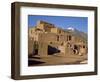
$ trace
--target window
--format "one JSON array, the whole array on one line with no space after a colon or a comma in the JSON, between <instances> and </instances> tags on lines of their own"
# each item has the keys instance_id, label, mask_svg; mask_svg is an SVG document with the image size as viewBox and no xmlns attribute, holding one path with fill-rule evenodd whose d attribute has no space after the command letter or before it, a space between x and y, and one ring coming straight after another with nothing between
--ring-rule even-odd
<instances>
[{"instance_id":1,"label":"window","mask_svg":"<svg viewBox=\"0 0 100 82\"><path fill-rule=\"evenodd\" d=\"M70 41L72 39L71 35L68 35L67 37L67 41Z\"/></svg>"},{"instance_id":2,"label":"window","mask_svg":"<svg viewBox=\"0 0 100 82\"><path fill-rule=\"evenodd\" d=\"M57 41L59 41L59 36L57 36Z\"/></svg>"},{"instance_id":3,"label":"window","mask_svg":"<svg viewBox=\"0 0 100 82\"><path fill-rule=\"evenodd\" d=\"M61 30L59 30L59 33L61 33Z\"/></svg>"},{"instance_id":4,"label":"window","mask_svg":"<svg viewBox=\"0 0 100 82\"><path fill-rule=\"evenodd\" d=\"M64 45L62 41L61 46L63 46Z\"/></svg>"},{"instance_id":5,"label":"window","mask_svg":"<svg viewBox=\"0 0 100 82\"><path fill-rule=\"evenodd\" d=\"M83 48L85 48L85 45L83 45Z\"/></svg>"},{"instance_id":6,"label":"window","mask_svg":"<svg viewBox=\"0 0 100 82\"><path fill-rule=\"evenodd\" d=\"M67 37L67 42L68 40L68 35Z\"/></svg>"},{"instance_id":7,"label":"window","mask_svg":"<svg viewBox=\"0 0 100 82\"><path fill-rule=\"evenodd\" d=\"M71 36L69 34L69 42L71 40Z\"/></svg>"},{"instance_id":8,"label":"window","mask_svg":"<svg viewBox=\"0 0 100 82\"><path fill-rule=\"evenodd\" d=\"M52 42L49 43L52 44Z\"/></svg>"}]
</instances>

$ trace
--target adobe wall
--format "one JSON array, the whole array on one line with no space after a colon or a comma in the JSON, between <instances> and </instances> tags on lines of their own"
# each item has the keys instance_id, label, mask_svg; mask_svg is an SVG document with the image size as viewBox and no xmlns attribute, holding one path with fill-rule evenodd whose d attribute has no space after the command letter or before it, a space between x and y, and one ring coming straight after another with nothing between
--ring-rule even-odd
<instances>
[{"instance_id":1,"label":"adobe wall","mask_svg":"<svg viewBox=\"0 0 100 82\"><path fill-rule=\"evenodd\" d=\"M30 41L29 39L28 46L29 50L28 52L29 54L32 53L34 41L37 41L38 43L38 55L42 56L46 56L48 55L47 51L48 53L48 45L52 46L53 47L58 48L61 52L62 54L63 52L62 56L65 56L69 54L74 54L73 51L78 52L79 52L78 55L87 54L87 43L83 40L82 40L80 36L80 38L73 35L69 33L64 32L63 30L56 27L52 24L47 23L43 21L38 21L37 26L33 28L29 28L29 35ZM75 44L78 48L77 50L73 48L75 47L74 46ZM85 48L82 47L85 46ZM70 43L70 47L69 45Z\"/></svg>"}]
</instances>

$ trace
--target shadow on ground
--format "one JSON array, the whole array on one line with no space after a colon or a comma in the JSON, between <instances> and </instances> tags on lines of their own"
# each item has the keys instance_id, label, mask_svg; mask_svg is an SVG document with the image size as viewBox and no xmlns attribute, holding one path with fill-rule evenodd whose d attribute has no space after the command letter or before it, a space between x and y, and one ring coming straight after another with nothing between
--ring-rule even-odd
<instances>
[{"instance_id":1,"label":"shadow on ground","mask_svg":"<svg viewBox=\"0 0 100 82\"><path fill-rule=\"evenodd\" d=\"M28 60L28 66L31 66L41 64L46 63L44 62L43 62L35 60Z\"/></svg>"}]
</instances>

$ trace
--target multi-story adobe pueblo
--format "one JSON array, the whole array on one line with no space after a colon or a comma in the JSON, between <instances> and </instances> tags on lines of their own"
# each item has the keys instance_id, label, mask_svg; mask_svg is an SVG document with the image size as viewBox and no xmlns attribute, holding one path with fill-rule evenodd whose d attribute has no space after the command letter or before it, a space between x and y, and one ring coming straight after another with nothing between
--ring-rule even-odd
<instances>
[{"instance_id":1,"label":"multi-story adobe pueblo","mask_svg":"<svg viewBox=\"0 0 100 82\"><path fill-rule=\"evenodd\" d=\"M50 55L58 55L62 56L67 57L67 55L86 55L87 53L87 41L79 37L73 35L72 33L68 32L61 28L57 27L53 24L48 23L44 21L38 21L36 26L31 28L29 28L28 33L29 33L28 36L29 40L28 41L28 52L29 56L30 56L34 55L33 56L37 55L41 57L46 57Z\"/></svg>"}]
</instances>

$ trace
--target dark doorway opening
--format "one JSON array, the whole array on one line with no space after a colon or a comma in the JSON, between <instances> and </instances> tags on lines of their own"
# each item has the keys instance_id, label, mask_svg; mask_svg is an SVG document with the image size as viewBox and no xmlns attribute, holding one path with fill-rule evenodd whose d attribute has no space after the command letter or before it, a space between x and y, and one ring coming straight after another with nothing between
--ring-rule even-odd
<instances>
[{"instance_id":1,"label":"dark doorway opening","mask_svg":"<svg viewBox=\"0 0 100 82\"><path fill-rule=\"evenodd\" d=\"M38 42L36 41L34 41L33 48L33 55L38 55Z\"/></svg>"},{"instance_id":2,"label":"dark doorway opening","mask_svg":"<svg viewBox=\"0 0 100 82\"><path fill-rule=\"evenodd\" d=\"M33 51L33 55L38 55L38 49L34 49Z\"/></svg>"},{"instance_id":3,"label":"dark doorway opening","mask_svg":"<svg viewBox=\"0 0 100 82\"><path fill-rule=\"evenodd\" d=\"M56 53L60 53L60 50L52 46L48 45L48 55L52 55Z\"/></svg>"},{"instance_id":4,"label":"dark doorway opening","mask_svg":"<svg viewBox=\"0 0 100 82\"><path fill-rule=\"evenodd\" d=\"M74 53L74 54L78 54L79 52L79 47L76 45L74 45L74 51L73 49Z\"/></svg>"},{"instance_id":5,"label":"dark doorway opening","mask_svg":"<svg viewBox=\"0 0 100 82\"><path fill-rule=\"evenodd\" d=\"M74 45L74 49L78 50L78 46L76 45Z\"/></svg>"}]
</instances>

